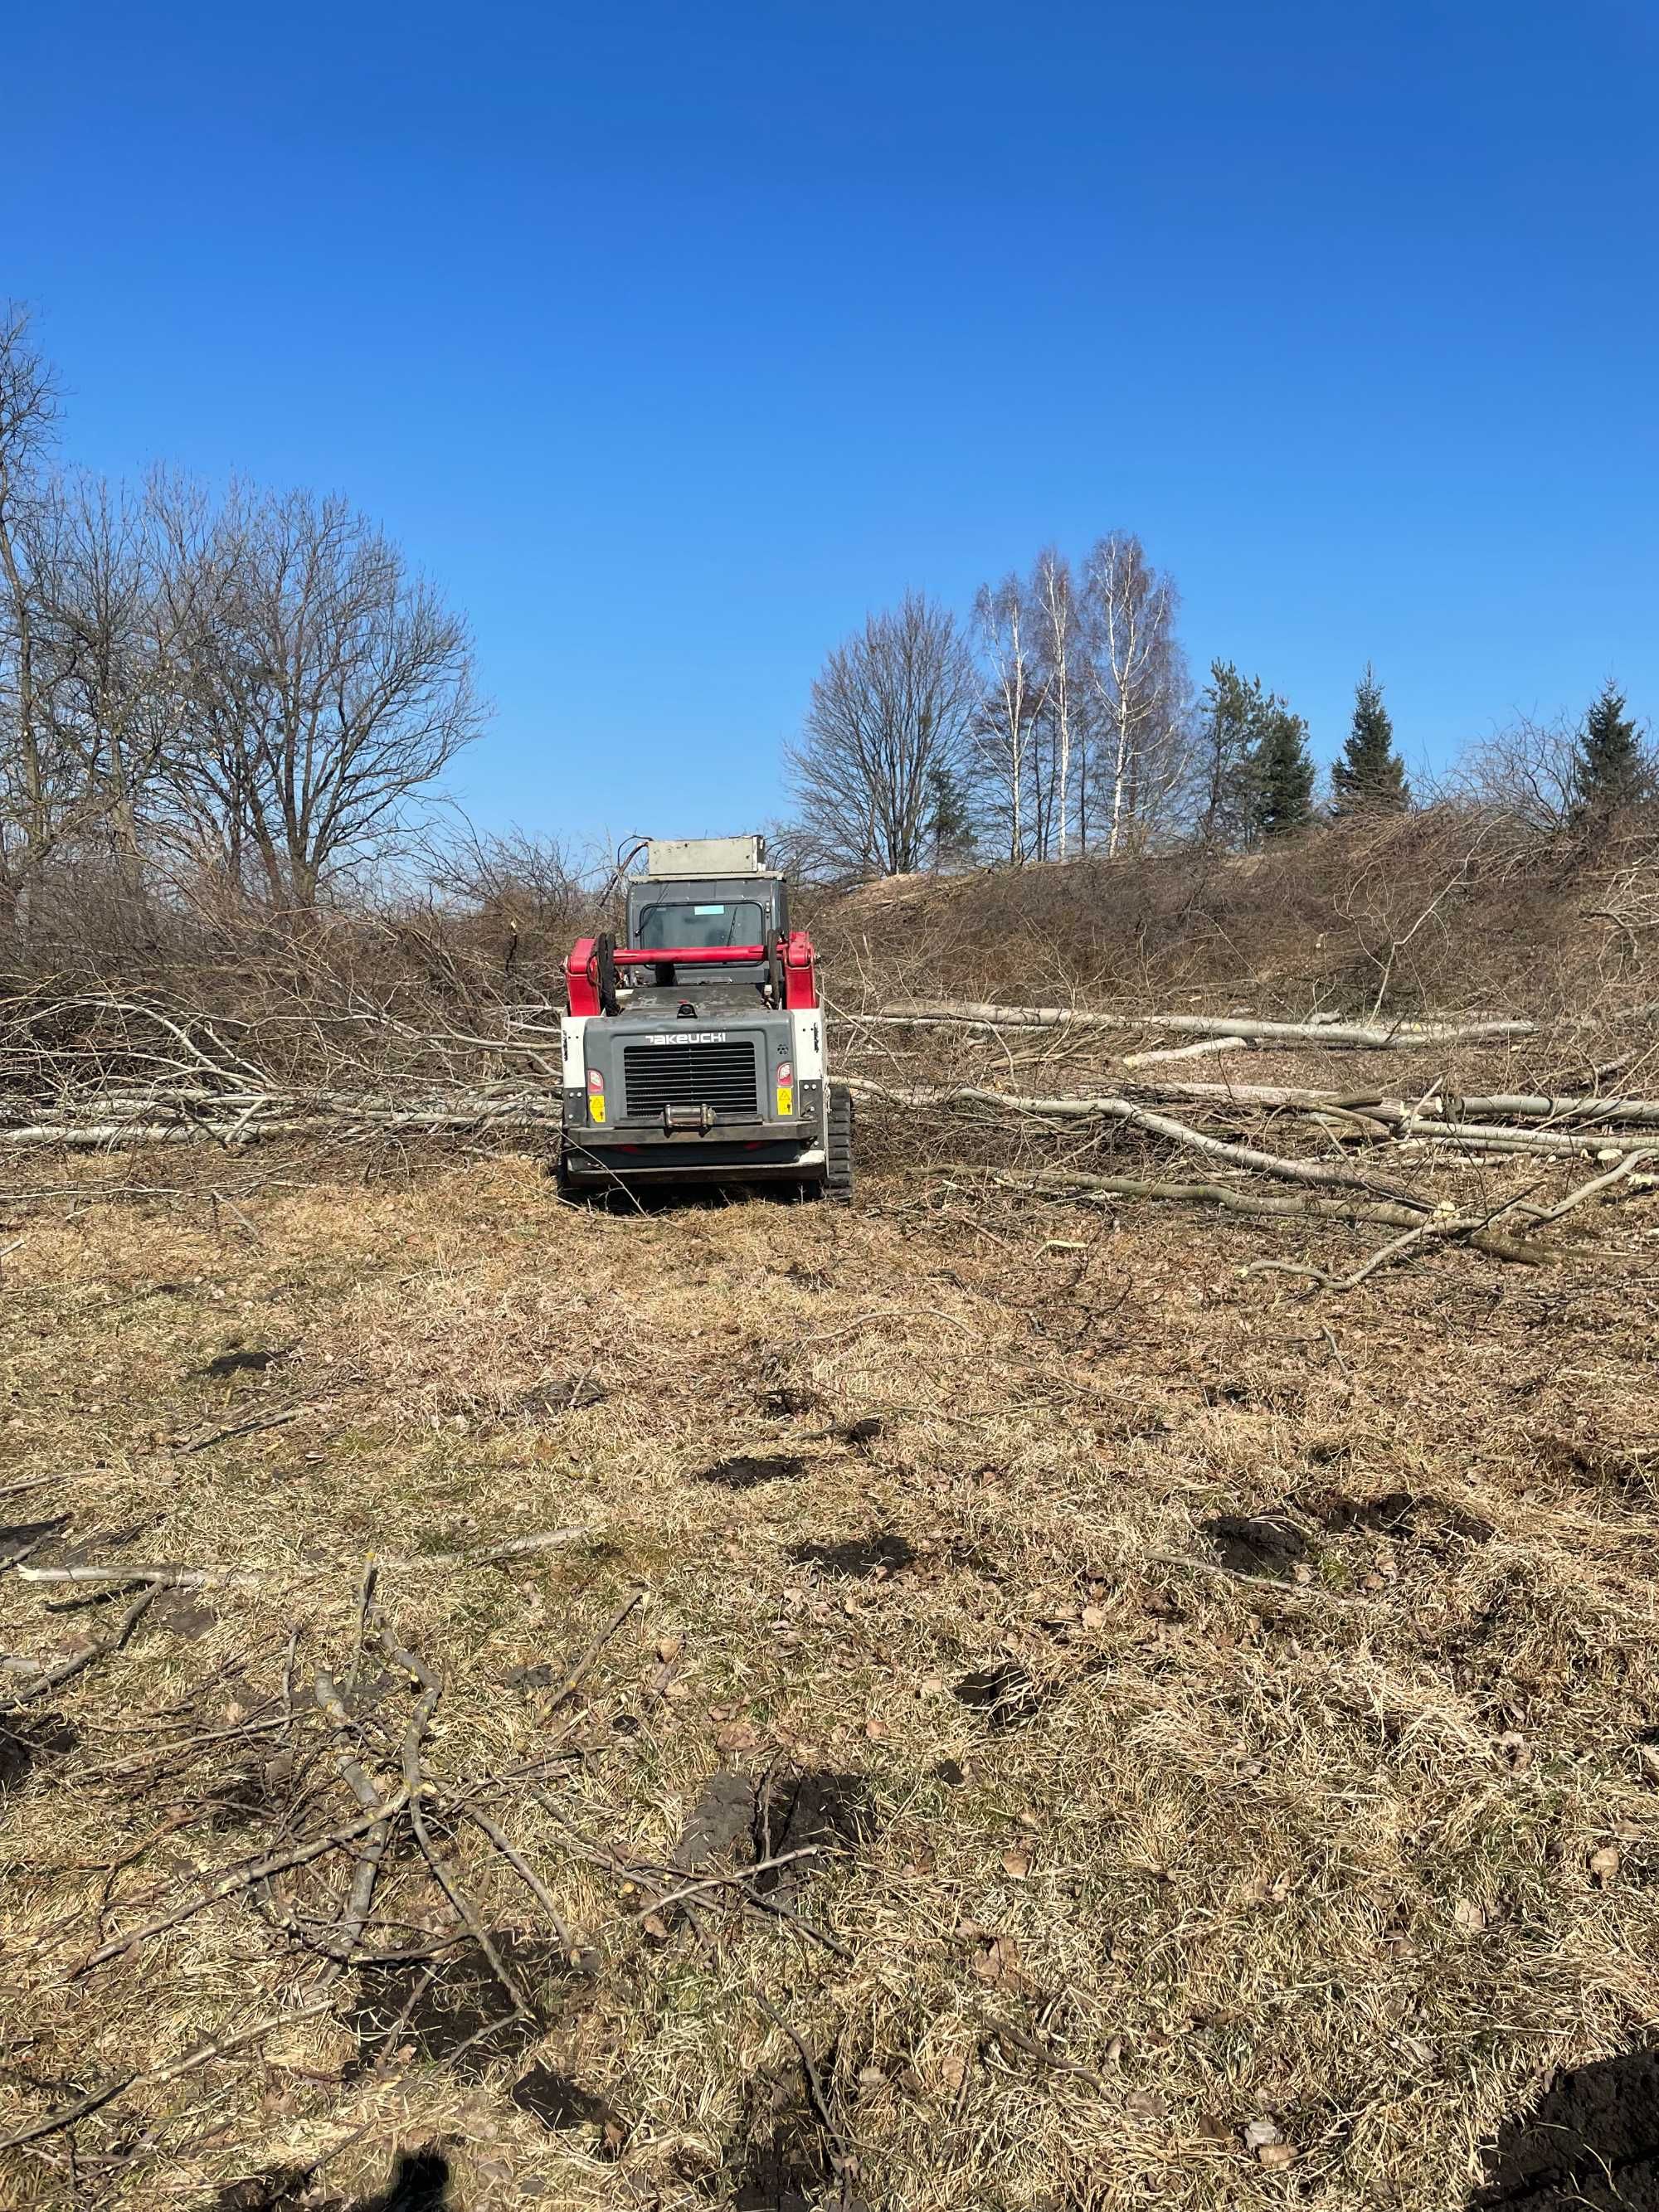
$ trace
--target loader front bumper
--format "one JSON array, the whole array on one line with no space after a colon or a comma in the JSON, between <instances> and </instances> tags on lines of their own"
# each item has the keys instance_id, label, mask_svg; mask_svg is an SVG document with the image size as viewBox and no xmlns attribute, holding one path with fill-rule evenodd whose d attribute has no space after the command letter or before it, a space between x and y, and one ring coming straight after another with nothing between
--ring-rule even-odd
<instances>
[{"instance_id":1,"label":"loader front bumper","mask_svg":"<svg viewBox=\"0 0 1659 2212\"><path fill-rule=\"evenodd\" d=\"M596 1189L622 1182L759 1182L802 1180L823 1176L827 1154L817 1129L781 1135L775 1123L736 1124L727 1121L714 1135L694 1130L665 1133L634 1128L567 1130L562 1156L564 1178L570 1185Z\"/></svg>"}]
</instances>

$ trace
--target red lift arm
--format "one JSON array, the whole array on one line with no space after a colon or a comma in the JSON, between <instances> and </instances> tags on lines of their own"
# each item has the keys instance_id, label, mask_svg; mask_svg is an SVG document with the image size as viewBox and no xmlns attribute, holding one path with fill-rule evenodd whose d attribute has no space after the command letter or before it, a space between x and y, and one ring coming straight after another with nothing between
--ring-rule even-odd
<instances>
[{"instance_id":1,"label":"red lift arm","mask_svg":"<svg viewBox=\"0 0 1659 2212\"><path fill-rule=\"evenodd\" d=\"M616 967L761 964L769 958L765 945L707 947L614 948L611 957ZM817 1006L815 952L806 933L795 931L782 937L780 943L784 976L784 1004L789 1012ZM586 937L576 943L565 963L569 1012L574 1016L598 1016L601 1012L599 986L599 939Z\"/></svg>"}]
</instances>

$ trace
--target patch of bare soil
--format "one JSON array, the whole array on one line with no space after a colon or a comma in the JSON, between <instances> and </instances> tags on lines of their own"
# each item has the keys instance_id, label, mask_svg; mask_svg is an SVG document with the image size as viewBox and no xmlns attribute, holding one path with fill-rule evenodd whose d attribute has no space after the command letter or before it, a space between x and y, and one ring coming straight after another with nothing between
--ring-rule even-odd
<instances>
[{"instance_id":1,"label":"patch of bare soil","mask_svg":"<svg viewBox=\"0 0 1659 2212\"><path fill-rule=\"evenodd\" d=\"M835 1542L805 1541L795 1547L791 1556L799 1564L812 1566L830 1576L861 1579L874 1576L892 1576L915 1563L916 1554L908 1540L895 1532L888 1531Z\"/></svg>"},{"instance_id":2,"label":"patch of bare soil","mask_svg":"<svg viewBox=\"0 0 1659 2212\"><path fill-rule=\"evenodd\" d=\"M449 2160L434 2148L398 2154L392 2176L385 2189L352 2201L318 2195L313 2186L317 2168L302 2165L272 2168L262 2173L224 2185L200 2212L461 2212L450 2187L452 2171Z\"/></svg>"}]
</instances>

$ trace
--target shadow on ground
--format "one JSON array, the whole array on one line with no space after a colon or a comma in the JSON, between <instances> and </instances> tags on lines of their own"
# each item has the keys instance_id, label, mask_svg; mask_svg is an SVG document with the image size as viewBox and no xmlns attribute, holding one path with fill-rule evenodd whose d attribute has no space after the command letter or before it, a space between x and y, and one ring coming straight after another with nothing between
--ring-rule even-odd
<instances>
[{"instance_id":1,"label":"shadow on ground","mask_svg":"<svg viewBox=\"0 0 1659 2212\"><path fill-rule=\"evenodd\" d=\"M1486 2158L1487 2180L1470 2198L1469 2212L1659 2212L1659 2051L1645 2049L1597 2062L1560 2075L1528 2112L1504 2124Z\"/></svg>"}]
</instances>

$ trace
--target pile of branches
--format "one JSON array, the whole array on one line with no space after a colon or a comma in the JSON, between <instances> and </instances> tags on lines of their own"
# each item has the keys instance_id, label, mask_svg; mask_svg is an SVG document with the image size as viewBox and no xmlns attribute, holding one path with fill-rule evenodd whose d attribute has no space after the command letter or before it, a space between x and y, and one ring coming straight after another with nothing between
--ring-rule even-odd
<instances>
[{"instance_id":1,"label":"pile of branches","mask_svg":"<svg viewBox=\"0 0 1659 2212\"><path fill-rule=\"evenodd\" d=\"M1387 1227L1396 1234L1350 1273L1265 1260L1255 1265L1306 1275L1325 1287L1351 1289L1384 1264L1426 1244L1458 1240L1503 1260L1537 1262L1550 1256L1549 1229L1591 1201L1659 1188L1659 1099L1601 1081L1645 1061L1655 1048L1643 1042L1588 1071L1591 1086L1550 1092L1510 1090L1459 1095L1441 1074L1417 1085L1337 1087L1200 1081L1143 1073L1150 1063L1213 1052L1293 1047L1412 1055L1515 1049L1538 1036L1533 1023L1497 1016L1413 1022L1273 1021L1239 1016L1165 1015L920 1000L852 1018L865 1066L884 1054L884 1071L845 1079L859 1097L909 1117L944 1115L1006 1133L993 1144L1018 1151L1017 1129L1048 1139L1048 1164L995 1176L1001 1184L1094 1203L1127 1198L1170 1200L1267 1219L1320 1220ZM1053 1066L1081 1039L1126 1032L1196 1037L1196 1042L1128 1054L1111 1086L1045 1092L1023 1087L1022 1075ZM890 1032L983 1040L1002 1050L1003 1060L945 1082L922 1083L879 1041ZM1097 1171L1109 1134L1134 1132L1148 1151L1204 1164L1204 1179ZM1535 1174L1523 1187L1493 1193L1491 1170L1504 1163L1559 1166L1582 1161L1596 1171L1565 1194L1541 1199ZM1049 1043L1017 1059L1008 1039L1045 1035ZM1646 1006L1627 1011L1639 1030L1659 1009Z\"/></svg>"},{"instance_id":2,"label":"pile of branches","mask_svg":"<svg viewBox=\"0 0 1659 2212\"><path fill-rule=\"evenodd\" d=\"M260 1848L187 1881L139 1893L145 1911L105 1884L91 1947L66 1964L64 1987L90 1983L113 1960L132 1959L216 1906L240 1899L314 1964L307 1989L271 2016L156 2069L118 2072L70 2104L43 2113L0 2139L0 2150L13 2150L75 2125L142 2085L166 2082L335 2003L332 1987L349 1970L402 1973L405 2001L378 2037L382 2053L392 2053L444 1960L468 1945L499 1993L494 2013L469 2040L487 2045L516 2026L539 2021L536 1995L480 1911L459 1865L455 1840L465 1826L533 1897L553 1960L580 1972L587 1963L539 1875L495 1816L574 1756L567 1730L533 1760L462 1781L441 1781L427 1758L444 1684L420 1655L403 1646L375 1608L373 1570L361 1585L356 1654L339 1678L322 1666L305 1689L296 1680L297 1628L288 1644L280 1688L228 1727L159 1723L147 1748L73 1773L76 1790L133 1800L162 1790L191 1797L208 1825L258 1805L267 1817ZM162 1588L198 1586L204 1578L175 1570L117 1565L55 1571L140 1588L117 1629L65 1666L4 1661L13 1688L0 1697L0 1734L16 1732L23 1712L88 1666L125 1649ZM408 1690L408 1712L394 1716L380 1683L371 1695L360 1686L364 1663L379 1655ZM570 1671L556 1703L575 1691L605 1638ZM605 1631L606 1638L640 1601L637 1592ZM56 1948L81 1931L79 1922L61 1926ZM203 1784L204 1769L218 1771L219 1785Z\"/></svg>"},{"instance_id":3,"label":"pile of branches","mask_svg":"<svg viewBox=\"0 0 1659 2212\"><path fill-rule=\"evenodd\" d=\"M1159 1065L1201 1054L1291 1049L1389 1055L1413 1067L1491 1051L1508 1057L1546 1042L1532 1021L1494 1013L1437 1020L1308 1019L917 1000L845 1017L838 1076L856 1096L918 1126L963 1121L1085 1140L1026 1178L1029 1185L1085 1197L1170 1199L1267 1218L1310 1218L1378 1224L1397 1233L1354 1279L1394 1253L1449 1237L1509 1260L1547 1256L1546 1230L1591 1200L1651 1188L1659 1157L1659 1101L1632 1083L1656 1056L1652 1004L1625 1010L1629 1048L1596 1063L1578 1049L1579 1076L1563 1088L1455 1091L1444 1073L1401 1085L1334 1087L1193 1080ZM290 1007L236 1018L134 994L53 994L44 988L0 1004L0 1146L105 1151L206 1140L234 1150L278 1138L362 1143L431 1135L545 1145L562 1113L557 1009L499 1000L449 1024L360 996L322 1012ZM1204 1180L1098 1172L1103 1133L1136 1132L1148 1154L1203 1162ZM1587 1165L1596 1171L1574 1189L1540 1200L1536 1182L1493 1196L1489 1171L1503 1162ZM1139 1045L1110 1070L1075 1066L1076 1053L1126 1036ZM957 1041L918 1081L917 1039ZM1072 1088L1027 1089L1021 1077L1064 1065ZM1021 1146L1003 1140L1000 1165L1014 1169ZM1011 1039L1042 1041L1017 1055Z\"/></svg>"},{"instance_id":4,"label":"pile of branches","mask_svg":"<svg viewBox=\"0 0 1659 2212\"><path fill-rule=\"evenodd\" d=\"M107 1151L205 1139L236 1149L277 1139L356 1139L426 1134L474 1135L556 1129L560 1115L558 1011L544 1004L499 1002L488 1010L487 1027L448 1024L426 1008L416 1020L364 993L331 1007L277 1006L250 1018L209 1012L161 997L101 992L60 994L44 986L0 1003L0 1146Z\"/></svg>"}]
</instances>

